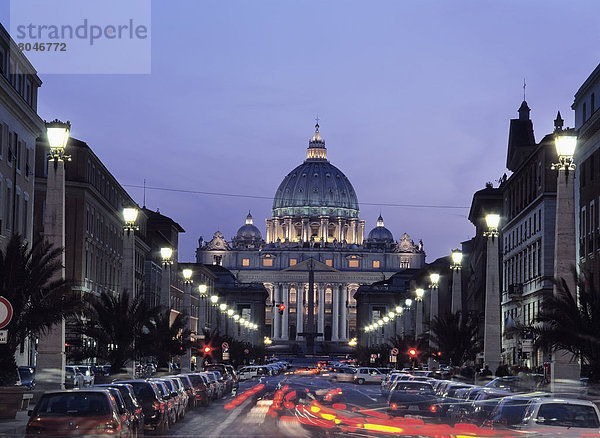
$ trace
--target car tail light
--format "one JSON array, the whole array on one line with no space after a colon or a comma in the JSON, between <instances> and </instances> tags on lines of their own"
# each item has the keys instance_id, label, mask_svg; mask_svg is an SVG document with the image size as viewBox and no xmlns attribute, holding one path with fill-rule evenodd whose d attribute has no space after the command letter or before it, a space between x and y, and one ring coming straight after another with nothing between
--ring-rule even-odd
<instances>
[{"instance_id":1,"label":"car tail light","mask_svg":"<svg viewBox=\"0 0 600 438\"><path fill-rule=\"evenodd\" d=\"M398 409L397 408L397 404L396 403L392 403L391 405L391 409L394 410Z\"/></svg>"},{"instance_id":2,"label":"car tail light","mask_svg":"<svg viewBox=\"0 0 600 438\"><path fill-rule=\"evenodd\" d=\"M159 411L161 408L161 404L156 400L154 400L152 404L153 406L154 411Z\"/></svg>"},{"instance_id":3,"label":"car tail light","mask_svg":"<svg viewBox=\"0 0 600 438\"><path fill-rule=\"evenodd\" d=\"M107 433L116 433L120 430L121 424L117 422L113 421L111 422L102 424L98 426L98 429L102 430Z\"/></svg>"},{"instance_id":4,"label":"car tail light","mask_svg":"<svg viewBox=\"0 0 600 438\"><path fill-rule=\"evenodd\" d=\"M433 413L437 412L437 406L435 405L431 405L430 407L430 411Z\"/></svg>"}]
</instances>

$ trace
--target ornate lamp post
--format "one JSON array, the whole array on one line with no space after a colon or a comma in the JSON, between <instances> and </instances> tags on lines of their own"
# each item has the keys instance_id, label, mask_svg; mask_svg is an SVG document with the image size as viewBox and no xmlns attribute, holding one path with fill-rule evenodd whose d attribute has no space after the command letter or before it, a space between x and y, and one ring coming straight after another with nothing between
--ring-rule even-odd
<instances>
[{"instance_id":1,"label":"ornate lamp post","mask_svg":"<svg viewBox=\"0 0 600 438\"><path fill-rule=\"evenodd\" d=\"M46 198L44 222L44 238L57 249L65 248L65 168L64 161L71 158L64 153L70 136L70 122L63 123L58 119L46 124L48 142L50 149L48 155L49 163L48 168ZM50 329L47 334L39 339L36 362L36 379L39 389L47 390L64 389L66 359L65 354L65 320ZM63 280L65 276L65 253L61 250L60 259L62 269L58 270L54 280Z\"/></svg>"},{"instance_id":2,"label":"ornate lamp post","mask_svg":"<svg viewBox=\"0 0 600 438\"><path fill-rule=\"evenodd\" d=\"M416 298L416 322L415 335L415 339L418 339L422 335L423 331L423 303L424 289L420 288L415 290Z\"/></svg>"},{"instance_id":3,"label":"ornate lamp post","mask_svg":"<svg viewBox=\"0 0 600 438\"><path fill-rule=\"evenodd\" d=\"M138 211L137 207L125 207L123 210L124 227L123 252L123 265L122 272L123 290L127 290L132 298L136 296L138 292L136 288L135 277L135 230L139 229L138 225L135 224L138 216Z\"/></svg>"},{"instance_id":4,"label":"ornate lamp post","mask_svg":"<svg viewBox=\"0 0 600 438\"><path fill-rule=\"evenodd\" d=\"M439 298L438 294L440 274L436 273L430 273L430 280L431 281L430 288L430 327L435 319L437 318L439 310ZM428 360L429 369L437 369L437 362L431 356ZM430 330L429 347L431 351L435 351L437 347L431 336L431 328Z\"/></svg>"},{"instance_id":5,"label":"ornate lamp post","mask_svg":"<svg viewBox=\"0 0 600 438\"><path fill-rule=\"evenodd\" d=\"M162 258L162 262L163 268L161 286L161 305L167 309L170 309L171 305L170 300L170 284L171 266L173 262L172 258L173 252L172 248L168 247L164 247L160 249L160 253Z\"/></svg>"},{"instance_id":6,"label":"ornate lamp post","mask_svg":"<svg viewBox=\"0 0 600 438\"><path fill-rule=\"evenodd\" d=\"M452 296L451 309L452 314L454 314L458 311L462 310L462 302L461 279L461 269L462 265L463 253L458 249L452 250L452 263L451 268L453 271Z\"/></svg>"},{"instance_id":7,"label":"ornate lamp post","mask_svg":"<svg viewBox=\"0 0 600 438\"><path fill-rule=\"evenodd\" d=\"M558 162L551 167L557 170L557 188L555 234L554 263L554 275L556 279L565 281L571 293L577 300L577 290L571 270L576 266L576 251L574 189L574 173L575 166L573 158L577 143L577 132L573 129L562 129L562 120L559 114L555 123L555 142L558 158ZM572 354L562 350L552 353L551 382L551 392L560 392L571 391L579 386L580 370L580 362L573 359ZM555 283L553 292L555 296L559 292Z\"/></svg>"},{"instance_id":8,"label":"ornate lamp post","mask_svg":"<svg viewBox=\"0 0 600 438\"><path fill-rule=\"evenodd\" d=\"M208 288L206 284L200 284L198 287L198 291L200 302L199 301L200 306L198 318L198 329L202 331L202 336L204 336L204 329L208 327L207 322L208 324L207 311L208 307L207 302L207 292Z\"/></svg>"},{"instance_id":9,"label":"ornate lamp post","mask_svg":"<svg viewBox=\"0 0 600 438\"><path fill-rule=\"evenodd\" d=\"M404 325L403 330L404 328L404 334L407 335L411 335L413 334L412 329L412 307L413 301L411 298L407 298L404 303L406 311L402 314L405 316Z\"/></svg>"},{"instance_id":10,"label":"ornate lamp post","mask_svg":"<svg viewBox=\"0 0 600 438\"><path fill-rule=\"evenodd\" d=\"M192 279L193 273L192 269L186 268L182 270L182 274L184 279L184 300L183 304L188 316L188 329L190 333L194 332L198 329L192 325L191 304L191 293L193 280ZM191 350L191 346L185 349L185 354L181 358L181 366L182 372L191 372L192 359Z\"/></svg>"},{"instance_id":11,"label":"ornate lamp post","mask_svg":"<svg viewBox=\"0 0 600 438\"><path fill-rule=\"evenodd\" d=\"M500 295L498 253L498 228L500 221L500 214L487 214L485 218L488 229L484 234L487 238L486 272L486 288L484 324L484 362L494 374L501 361L501 326Z\"/></svg>"}]
</instances>

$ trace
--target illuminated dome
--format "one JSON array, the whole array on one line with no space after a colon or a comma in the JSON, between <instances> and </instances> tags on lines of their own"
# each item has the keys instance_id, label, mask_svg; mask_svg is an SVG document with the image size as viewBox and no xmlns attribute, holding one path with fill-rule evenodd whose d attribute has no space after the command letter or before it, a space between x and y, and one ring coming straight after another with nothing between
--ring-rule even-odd
<instances>
[{"instance_id":1,"label":"illuminated dome","mask_svg":"<svg viewBox=\"0 0 600 438\"><path fill-rule=\"evenodd\" d=\"M307 151L307 159L300 165L291 171L284 179L277 190L273 204L273 217L294 216L332 216L350 218L359 218L359 206L357 196L348 178L336 167L327 160L327 152L324 140L320 137L318 123L315 127L315 133L310 141Z\"/></svg>"},{"instance_id":2,"label":"illuminated dome","mask_svg":"<svg viewBox=\"0 0 600 438\"><path fill-rule=\"evenodd\" d=\"M259 245L262 240L262 236L260 231L257 227L253 225L253 220L252 216L249 212L246 218L246 221L244 225L237 230L236 236L232 240L234 246L248 246Z\"/></svg>"},{"instance_id":3,"label":"illuminated dome","mask_svg":"<svg viewBox=\"0 0 600 438\"><path fill-rule=\"evenodd\" d=\"M367 240L374 242L380 242L393 243L394 241L392 233L386 228L385 228L382 216L380 215L377 221L377 226L369 232Z\"/></svg>"}]
</instances>

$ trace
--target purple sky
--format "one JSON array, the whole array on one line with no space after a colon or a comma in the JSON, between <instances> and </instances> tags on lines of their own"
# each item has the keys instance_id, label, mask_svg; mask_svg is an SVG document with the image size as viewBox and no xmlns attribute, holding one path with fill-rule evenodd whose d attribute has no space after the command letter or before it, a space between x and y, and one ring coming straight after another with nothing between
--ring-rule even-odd
<instances>
[{"instance_id":1,"label":"purple sky","mask_svg":"<svg viewBox=\"0 0 600 438\"><path fill-rule=\"evenodd\" d=\"M361 203L380 203L470 206L473 192L504 174L509 118L515 118L523 96L523 77L537 140L552 130L556 111L560 109L566 125L573 126L572 102L574 93L599 62L598 51L600 35L597 19L600 8L597 1L402 1L240 1L214 2L180 0L152 2L152 75L42 75L38 109L42 118L72 120L72 135L87 142L138 203L143 203L142 191L126 185L141 185L145 177L148 186L268 197L269 199L235 198L147 190L145 205L177 220L187 232L180 237L179 259L191 262L199 235L208 240L217 229L232 238L250 209L264 237L265 218L271 216L272 197L285 175L303 161L317 112L330 161L349 177ZM438 209L361 205L361 217L370 231L380 211L396 240L405 231L415 240L422 239L430 262L473 235L474 229L467 219L468 209ZM2 22L6 21L7 7L3 7Z\"/></svg>"}]
</instances>

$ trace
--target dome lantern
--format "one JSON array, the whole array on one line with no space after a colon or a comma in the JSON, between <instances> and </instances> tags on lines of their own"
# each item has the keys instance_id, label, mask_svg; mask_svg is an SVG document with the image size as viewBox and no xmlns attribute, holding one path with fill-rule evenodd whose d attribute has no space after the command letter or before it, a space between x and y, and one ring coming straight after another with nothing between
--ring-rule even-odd
<instances>
[{"instance_id":1,"label":"dome lantern","mask_svg":"<svg viewBox=\"0 0 600 438\"><path fill-rule=\"evenodd\" d=\"M312 138L309 143L307 150L307 160L327 160L327 151L325 146L325 142L320 135L319 130L319 126L318 121L315 127L315 132Z\"/></svg>"}]
</instances>

